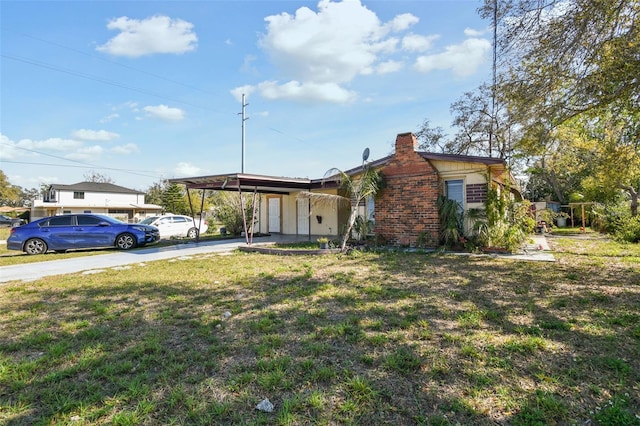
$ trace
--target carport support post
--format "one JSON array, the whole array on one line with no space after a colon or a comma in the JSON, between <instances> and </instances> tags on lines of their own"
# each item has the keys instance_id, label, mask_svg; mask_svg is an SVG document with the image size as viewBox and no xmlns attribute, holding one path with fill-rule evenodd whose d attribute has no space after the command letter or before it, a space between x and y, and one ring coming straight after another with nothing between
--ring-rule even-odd
<instances>
[{"instance_id":1,"label":"carport support post","mask_svg":"<svg viewBox=\"0 0 640 426\"><path fill-rule=\"evenodd\" d=\"M254 232L255 221L256 213L256 204L257 190L257 186L254 186L253 202L252 206L251 231L250 237L249 244L253 244L252 243Z\"/></svg>"},{"instance_id":2,"label":"carport support post","mask_svg":"<svg viewBox=\"0 0 640 426\"><path fill-rule=\"evenodd\" d=\"M198 224L198 231L196 235L196 242L199 242L200 232L202 221L202 215L204 203L205 195L205 191L203 188L202 193L201 203L200 218ZM195 224L195 215L192 202L191 195L189 188L188 187L186 188L187 192L187 196L191 213L191 217Z\"/></svg>"},{"instance_id":3,"label":"carport support post","mask_svg":"<svg viewBox=\"0 0 640 426\"><path fill-rule=\"evenodd\" d=\"M200 234L200 230L202 229L203 213L204 203L205 199L206 191L205 189L202 189L201 207L200 212L198 225L198 229L196 238L196 242L199 242ZM194 220L195 222L195 217Z\"/></svg>"},{"instance_id":4,"label":"carport support post","mask_svg":"<svg viewBox=\"0 0 640 426\"><path fill-rule=\"evenodd\" d=\"M241 206L243 221L243 225L245 236L245 240L248 246L249 245L250 245L248 232L247 231L247 225L245 208L244 201L244 197L241 188L240 184L240 180L238 180L238 191L240 195Z\"/></svg>"}]
</instances>

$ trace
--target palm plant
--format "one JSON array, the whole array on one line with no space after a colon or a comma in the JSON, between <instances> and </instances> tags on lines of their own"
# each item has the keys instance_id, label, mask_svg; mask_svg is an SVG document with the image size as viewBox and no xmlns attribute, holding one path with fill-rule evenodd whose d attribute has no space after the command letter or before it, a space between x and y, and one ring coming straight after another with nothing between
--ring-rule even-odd
<instances>
[{"instance_id":1,"label":"palm plant","mask_svg":"<svg viewBox=\"0 0 640 426\"><path fill-rule=\"evenodd\" d=\"M351 176L336 168L332 168L325 173L324 181L336 181L343 195L328 194L303 191L299 193L298 197L309 198L312 203L333 204L341 203L350 205L350 215L341 240L341 251L346 251L347 242L352 231L358 215L358 205L369 197L374 197L382 187L383 181L383 177L379 170L373 168L368 165L364 165L362 173L354 176Z\"/></svg>"},{"instance_id":2,"label":"palm plant","mask_svg":"<svg viewBox=\"0 0 640 426\"><path fill-rule=\"evenodd\" d=\"M438 198L437 202L440 221L440 236L445 246L450 247L458 243L458 242L463 235L462 216L460 210L460 206L458 202L441 195Z\"/></svg>"}]
</instances>

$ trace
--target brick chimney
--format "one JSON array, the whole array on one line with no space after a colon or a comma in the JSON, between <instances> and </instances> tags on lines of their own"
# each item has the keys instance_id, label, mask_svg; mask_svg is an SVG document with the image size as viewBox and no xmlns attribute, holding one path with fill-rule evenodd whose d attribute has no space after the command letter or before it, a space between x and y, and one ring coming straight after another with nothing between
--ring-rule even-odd
<instances>
[{"instance_id":1,"label":"brick chimney","mask_svg":"<svg viewBox=\"0 0 640 426\"><path fill-rule=\"evenodd\" d=\"M397 160L401 162L406 161L411 158L415 158L415 152L418 146L418 142L414 134L410 132L398 134L396 138L395 149L395 155Z\"/></svg>"},{"instance_id":2,"label":"brick chimney","mask_svg":"<svg viewBox=\"0 0 640 426\"><path fill-rule=\"evenodd\" d=\"M439 186L438 173L431 163L422 157L416 150L418 143L414 135L410 132L397 134L395 154L391 160L381 169L387 185L376 200L375 215L375 232L391 245L398 245L415 246L420 240L422 244L437 246L438 241L439 223L437 207L437 199L439 192Z\"/></svg>"}]
</instances>

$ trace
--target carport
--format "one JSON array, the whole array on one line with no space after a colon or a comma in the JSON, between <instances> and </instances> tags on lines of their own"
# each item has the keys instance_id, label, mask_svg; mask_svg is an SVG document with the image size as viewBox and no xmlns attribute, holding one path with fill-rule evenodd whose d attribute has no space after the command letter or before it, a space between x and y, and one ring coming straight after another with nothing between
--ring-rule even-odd
<instances>
[{"instance_id":1,"label":"carport","mask_svg":"<svg viewBox=\"0 0 640 426\"><path fill-rule=\"evenodd\" d=\"M310 191L323 185L323 180L313 180L306 178L291 178L239 173L226 174L168 179L168 182L185 186L192 216L195 214L192 191L200 191L200 215L202 216L206 191L237 191L240 196L245 238L247 244L252 244L254 231L254 226L248 226L248 219L245 213L245 196L251 194L253 201L253 217L251 221L253 225L261 207L256 201L258 194L281 194L288 195L292 192L305 191Z\"/></svg>"}]
</instances>

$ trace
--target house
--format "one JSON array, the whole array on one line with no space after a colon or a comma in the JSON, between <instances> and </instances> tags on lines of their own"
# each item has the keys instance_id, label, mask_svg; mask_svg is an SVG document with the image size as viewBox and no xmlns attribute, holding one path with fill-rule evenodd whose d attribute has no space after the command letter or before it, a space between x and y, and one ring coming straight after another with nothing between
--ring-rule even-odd
<instances>
[{"instance_id":1,"label":"house","mask_svg":"<svg viewBox=\"0 0 640 426\"><path fill-rule=\"evenodd\" d=\"M439 223L437 201L438 195L444 195L459 202L463 209L484 208L489 186L509 189L514 195L519 197L516 184L504 160L495 158L431 153L417 151L418 142L412 133L397 134L394 154L371 162L366 166L380 169L385 178L385 187L376 197L368 200L359 207L361 216L374 221L374 234L388 244L412 246L418 243L436 245L439 240ZM338 194L340 190L335 181L322 179L290 178L235 173L219 175L170 179L172 183L183 184L189 190L210 190L233 190L254 197L256 206L254 232L271 233L338 236L346 225L349 214L349 206L315 204L307 198L297 196L303 191L317 193ZM364 165L344 172L355 177L362 172Z\"/></svg>"},{"instance_id":2,"label":"house","mask_svg":"<svg viewBox=\"0 0 640 426\"><path fill-rule=\"evenodd\" d=\"M145 203L145 193L108 183L92 182L82 182L70 185L61 185L55 184L48 187L41 197L33 201L31 209L31 221L44 217L70 213L85 213L106 214L120 219L126 222L137 222L147 216L162 213L162 207L158 205Z\"/></svg>"}]
</instances>

